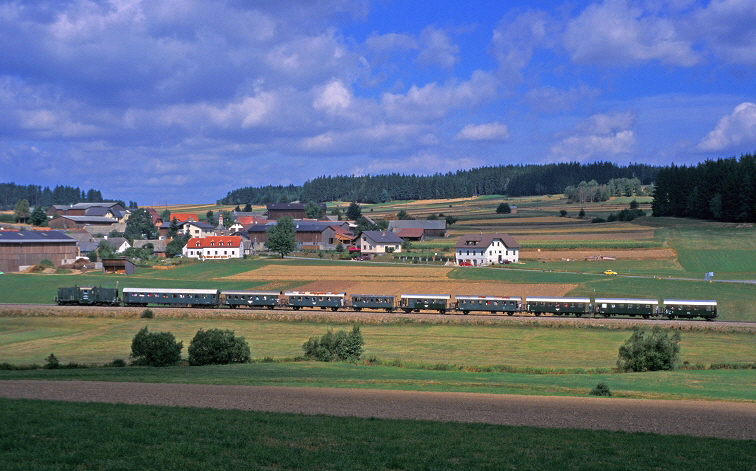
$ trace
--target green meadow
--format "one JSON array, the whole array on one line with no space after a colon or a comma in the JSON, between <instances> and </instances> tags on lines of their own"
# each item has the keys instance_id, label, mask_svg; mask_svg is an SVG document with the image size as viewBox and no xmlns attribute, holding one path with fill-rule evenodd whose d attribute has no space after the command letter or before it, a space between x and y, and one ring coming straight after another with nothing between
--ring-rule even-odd
<instances>
[{"instance_id":1,"label":"green meadow","mask_svg":"<svg viewBox=\"0 0 756 471\"><path fill-rule=\"evenodd\" d=\"M691 469L740 471L751 469L756 459L756 447L749 441L632 433L402 420L385 420L221 410L87 403L70 403L0 399L0 420L4 425L0 430L0 468L11 471L67 469L169 470L230 469L321 470L519 470L647 470L686 471Z\"/></svg>"}]
</instances>

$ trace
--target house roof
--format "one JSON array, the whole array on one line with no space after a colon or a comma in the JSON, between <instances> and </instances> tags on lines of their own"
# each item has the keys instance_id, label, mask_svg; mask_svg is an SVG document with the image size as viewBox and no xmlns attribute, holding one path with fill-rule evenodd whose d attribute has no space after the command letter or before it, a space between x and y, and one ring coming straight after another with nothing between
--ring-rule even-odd
<instances>
[{"instance_id":1,"label":"house roof","mask_svg":"<svg viewBox=\"0 0 756 471\"><path fill-rule=\"evenodd\" d=\"M147 244L152 244L154 252L165 252L168 241L164 239L160 240L134 240L132 246L135 248L141 248Z\"/></svg>"},{"instance_id":2,"label":"house roof","mask_svg":"<svg viewBox=\"0 0 756 471\"><path fill-rule=\"evenodd\" d=\"M197 215L192 213L172 213L170 217L170 221L174 220L175 219L179 222L187 222L191 220L196 221L198 221Z\"/></svg>"},{"instance_id":3,"label":"house roof","mask_svg":"<svg viewBox=\"0 0 756 471\"><path fill-rule=\"evenodd\" d=\"M110 208L97 206L98 207L91 207L86 209L85 212L85 216L103 216L103 217L109 213L113 213L112 212Z\"/></svg>"},{"instance_id":4,"label":"house roof","mask_svg":"<svg viewBox=\"0 0 756 471\"><path fill-rule=\"evenodd\" d=\"M21 243L68 243L75 244L76 240L59 231L0 231L0 243L18 244Z\"/></svg>"},{"instance_id":5,"label":"house roof","mask_svg":"<svg viewBox=\"0 0 756 471\"><path fill-rule=\"evenodd\" d=\"M424 228L403 228L393 233L395 233L399 238L421 238L424 234Z\"/></svg>"},{"instance_id":6,"label":"house roof","mask_svg":"<svg viewBox=\"0 0 756 471\"><path fill-rule=\"evenodd\" d=\"M391 232L373 231L363 231L361 236L364 236L375 242L377 244L400 244L404 241L395 234Z\"/></svg>"},{"instance_id":7,"label":"house roof","mask_svg":"<svg viewBox=\"0 0 756 471\"><path fill-rule=\"evenodd\" d=\"M215 226L202 222L189 221L184 225L190 225L201 229L210 230L214 230Z\"/></svg>"},{"instance_id":8,"label":"house roof","mask_svg":"<svg viewBox=\"0 0 756 471\"><path fill-rule=\"evenodd\" d=\"M72 221L78 223L83 224L90 223L105 224L103 223L112 224L116 222L114 219L102 216L78 216L62 215L61 217Z\"/></svg>"},{"instance_id":9,"label":"house roof","mask_svg":"<svg viewBox=\"0 0 756 471\"><path fill-rule=\"evenodd\" d=\"M120 203L116 202L98 202L94 203L77 203L69 207L71 209L85 209L96 207L102 207L111 209L115 206L121 207Z\"/></svg>"},{"instance_id":10,"label":"house roof","mask_svg":"<svg viewBox=\"0 0 756 471\"><path fill-rule=\"evenodd\" d=\"M494 240L501 240L504 245L510 249L521 248L520 244L511 236L507 234L499 234L496 233L492 234L466 234L461 237L460 238L455 245L455 248L488 248Z\"/></svg>"},{"instance_id":11,"label":"house roof","mask_svg":"<svg viewBox=\"0 0 756 471\"><path fill-rule=\"evenodd\" d=\"M237 236L209 236L211 237L199 238L191 238L187 243L186 247L190 249L201 248L217 248L226 247L230 248L235 247L240 247L242 244L242 239Z\"/></svg>"},{"instance_id":12,"label":"house roof","mask_svg":"<svg viewBox=\"0 0 756 471\"><path fill-rule=\"evenodd\" d=\"M425 230L446 230L446 219L438 219L436 220L393 220L389 221L389 230L411 228L421 228Z\"/></svg>"},{"instance_id":13,"label":"house roof","mask_svg":"<svg viewBox=\"0 0 756 471\"><path fill-rule=\"evenodd\" d=\"M237 217L235 222L245 226L253 224L265 224L271 221L261 216L249 215L251 216L241 216Z\"/></svg>"},{"instance_id":14,"label":"house roof","mask_svg":"<svg viewBox=\"0 0 756 471\"><path fill-rule=\"evenodd\" d=\"M266 206L268 210L305 210L305 203L297 202L299 203L270 203ZM326 210L326 203L318 203L322 210Z\"/></svg>"},{"instance_id":15,"label":"house roof","mask_svg":"<svg viewBox=\"0 0 756 471\"><path fill-rule=\"evenodd\" d=\"M131 246L125 238L121 237L109 237L106 239L102 239L107 241L109 245L116 249L120 248L125 243L126 243L130 246Z\"/></svg>"}]
</instances>

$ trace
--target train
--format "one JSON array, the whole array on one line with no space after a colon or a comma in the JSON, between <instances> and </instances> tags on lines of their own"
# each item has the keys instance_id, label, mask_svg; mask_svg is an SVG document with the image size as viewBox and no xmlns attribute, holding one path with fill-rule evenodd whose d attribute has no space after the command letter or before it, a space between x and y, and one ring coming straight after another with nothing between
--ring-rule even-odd
<instances>
[{"instance_id":1,"label":"train","mask_svg":"<svg viewBox=\"0 0 756 471\"><path fill-rule=\"evenodd\" d=\"M542 315L582 317L639 317L645 319L664 317L671 319L691 319L700 318L710 321L718 317L716 300L653 299L582 297L557 297L527 296L523 298L516 296L425 294L402 294L398 296L381 294L348 294L344 292L274 291L250 290L188 289L154 288L123 288L119 296L118 288L105 288L92 286L59 287L55 302L60 305L84 305L145 307L149 305L202 308L213 308L290 309L297 310L308 308L337 311L341 309L359 312L365 310L408 313L427 311L435 311L441 314L479 312L498 315Z\"/></svg>"}]
</instances>

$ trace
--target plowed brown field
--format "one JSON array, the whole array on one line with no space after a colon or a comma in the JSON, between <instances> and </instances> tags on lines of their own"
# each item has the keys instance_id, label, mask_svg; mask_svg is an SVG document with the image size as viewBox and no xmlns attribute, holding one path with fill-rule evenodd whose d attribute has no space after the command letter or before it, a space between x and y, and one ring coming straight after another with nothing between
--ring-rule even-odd
<instances>
[{"instance_id":1,"label":"plowed brown field","mask_svg":"<svg viewBox=\"0 0 756 471\"><path fill-rule=\"evenodd\" d=\"M674 250L669 248L653 248L649 249L600 249L578 250L520 250L520 259L527 259L560 260L565 258L582 260L589 256L594 256L598 254L615 257L619 260L667 260L676 258L676 254Z\"/></svg>"},{"instance_id":2,"label":"plowed brown field","mask_svg":"<svg viewBox=\"0 0 756 471\"><path fill-rule=\"evenodd\" d=\"M319 267L275 265L270 265L259 269L223 278L227 280L269 281L264 289L279 289L280 282L303 281L298 290L325 292L346 292L352 294L384 294L389 295L410 294L447 294L525 296L563 296L576 286L571 284L514 284L498 282L486 282L459 280L450 280L447 276L452 267L405 267L365 266Z\"/></svg>"}]
</instances>

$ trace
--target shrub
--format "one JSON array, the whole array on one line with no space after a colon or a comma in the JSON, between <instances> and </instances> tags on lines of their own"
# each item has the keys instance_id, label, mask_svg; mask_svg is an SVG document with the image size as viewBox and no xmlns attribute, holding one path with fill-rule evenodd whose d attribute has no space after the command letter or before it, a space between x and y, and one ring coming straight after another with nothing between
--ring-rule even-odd
<instances>
[{"instance_id":1,"label":"shrub","mask_svg":"<svg viewBox=\"0 0 756 471\"><path fill-rule=\"evenodd\" d=\"M497 214L509 214L511 213L511 209L508 203L500 203L497 208L496 211Z\"/></svg>"},{"instance_id":2,"label":"shrub","mask_svg":"<svg viewBox=\"0 0 756 471\"><path fill-rule=\"evenodd\" d=\"M311 337L308 341L303 344L304 356L309 359L314 359L320 361L354 361L359 360L362 354L364 342L359 326L354 326L351 333L342 330L336 333L330 329L321 337Z\"/></svg>"},{"instance_id":3,"label":"shrub","mask_svg":"<svg viewBox=\"0 0 756 471\"><path fill-rule=\"evenodd\" d=\"M559 211L561 217L565 217L567 215L567 211L563 209L561 211L560 209L560 213Z\"/></svg>"},{"instance_id":4,"label":"shrub","mask_svg":"<svg viewBox=\"0 0 756 471\"><path fill-rule=\"evenodd\" d=\"M113 359L113 360L109 365L109 366L116 367L124 367L127 365L126 364L125 360L118 358L117 359Z\"/></svg>"},{"instance_id":5,"label":"shrub","mask_svg":"<svg viewBox=\"0 0 756 471\"><path fill-rule=\"evenodd\" d=\"M144 309L141 314L140 317L141 318L154 318L154 312L150 309Z\"/></svg>"},{"instance_id":6,"label":"shrub","mask_svg":"<svg viewBox=\"0 0 756 471\"><path fill-rule=\"evenodd\" d=\"M60 367L60 363L56 356L55 355L51 353L47 358L46 356L44 367L46 369L56 369Z\"/></svg>"},{"instance_id":7,"label":"shrub","mask_svg":"<svg viewBox=\"0 0 756 471\"><path fill-rule=\"evenodd\" d=\"M606 219L605 219L601 217L595 217L590 221L593 223L603 223L607 222Z\"/></svg>"},{"instance_id":8,"label":"shrub","mask_svg":"<svg viewBox=\"0 0 756 471\"><path fill-rule=\"evenodd\" d=\"M134 337L132 341L131 352L130 356L133 360L133 364L141 366L153 366L158 367L174 365L180 361L180 356L183 346L183 342L176 342L175 337L169 332L149 332L145 325Z\"/></svg>"},{"instance_id":9,"label":"shrub","mask_svg":"<svg viewBox=\"0 0 756 471\"><path fill-rule=\"evenodd\" d=\"M600 382L588 393L591 395L598 396L611 397L612 395L611 391L606 382Z\"/></svg>"},{"instance_id":10,"label":"shrub","mask_svg":"<svg viewBox=\"0 0 756 471\"><path fill-rule=\"evenodd\" d=\"M188 348L189 362L190 366L198 366L214 364L247 363L250 362L250 349L247 343L243 337L236 337L232 330L210 329L208 330L199 330L195 335Z\"/></svg>"},{"instance_id":11,"label":"shrub","mask_svg":"<svg viewBox=\"0 0 756 471\"><path fill-rule=\"evenodd\" d=\"M636 327L631 337L620 347L617 362L617 366L620 371L630 371L637 372L648 371L671 370L675 368L678 361L680 349L680 334L678 330L672 334L655 325L652 329Z\"/></svg>"}]
</instances>

